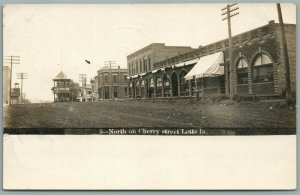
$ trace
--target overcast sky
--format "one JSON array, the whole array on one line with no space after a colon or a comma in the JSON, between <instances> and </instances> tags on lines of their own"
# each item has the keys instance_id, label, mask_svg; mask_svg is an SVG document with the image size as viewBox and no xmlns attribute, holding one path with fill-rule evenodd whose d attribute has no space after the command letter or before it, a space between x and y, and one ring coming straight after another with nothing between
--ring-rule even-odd
<instances>
[{"instance_id":1,"label":"overcast sky","mask_svg":"<svg viewBox=\"0 0 300 195\"><path fill-rule=\"evenodd\" d=\"M154 42L160 42L170 46L191 46L196 48L200 45L205 45L226 38L228 34L226 21L222 21L221 10L226 4L153 4L149 5L141 4L103 5L88 5L6 5L4 9L4 31L4 56L11 55L21 56L21 64L13 66L13 83L20 81L15 79L18 72L27 72L29 79L25 80L23 91L29 99L35 102L42 100L53 100L53 95L50 89L53 85L52 79L62 70L74 81L78 82L80 73L88 74L88 79L97 74L97 70L101 68L106 60L114 60L122 67L126 68L126 56L133 52ZM271 20L278 22L276 4L239 4L239 14L232 19L232 33L235 35L266 24ZM296 23L296 7L292 4L281 4L285 23ZM88 60L92 63L88 65L84 60Z\"/></svg>"}]
</instances>

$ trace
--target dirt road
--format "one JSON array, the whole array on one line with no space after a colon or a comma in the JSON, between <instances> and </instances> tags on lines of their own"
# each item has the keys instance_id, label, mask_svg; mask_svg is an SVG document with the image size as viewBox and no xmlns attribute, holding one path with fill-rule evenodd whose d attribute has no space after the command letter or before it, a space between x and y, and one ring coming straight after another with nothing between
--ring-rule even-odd
<instances>
[{"instance_id":1,"label":"dirt road","mask_svg":"<svg viewBox=\"0 0 300 195\"><path fill-rule=\"evenodd\" d=\"M59 128L107 128L130 127L152 127L201 128L296 128L296 111L294 107L273 108L271 103L261 102L251 102L244 104L228 102L209 103L205 103L186 101L155 101L102 101L100 102L81 102L59 103L13 105L4 107L4 127L9 128L38 128L42 127Z\"/></svg>"}]
</instances>

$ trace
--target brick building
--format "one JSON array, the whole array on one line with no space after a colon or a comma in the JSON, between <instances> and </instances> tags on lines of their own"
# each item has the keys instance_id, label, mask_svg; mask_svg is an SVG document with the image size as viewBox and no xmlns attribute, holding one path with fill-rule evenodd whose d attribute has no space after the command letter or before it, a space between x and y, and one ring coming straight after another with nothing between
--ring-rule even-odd
<instances>
[{"instance_id":1,"label":"brick building","mask_svg":"<svg viewBox=\"0 0 300 195\"><path fill-rule=\"evenodd\" d=\"M233 37L233 59L234 65L231 73L229 71L228 46L229 44L228 39L222 40L199 48L183 54L179 55L157 62L153 64L153 70L140 74L131 74L129 78L129 86L132 93L131 97L154 98L163 97L206 96L229 95L229 80L231 74L233 74L233 89L235 96L284 96L286 84L285 75L285 68L281 38L280 25L271 20L268 24L238 35ZM295 95L296 87L296 25L292 24L285 24L286 35L290 67L290 81L292 94Z\"/></svg>"},{"instance_id":2,"label":"brick building","mask_svg":"<svg viewBox=\"0 0 300 195\"><path fill-rule=\"evenodd\" d=\"M99 99L121 99L128 98L128 91L127 82L128 70L126 69L121 69L120 66L104 66L104 67L97 71L98 75L96 80L98 80L98 95Z\"/></svg>"},{"instance_id":3,"label":"brick building","mask_svg":"<svg viewBox=\"0 0 300 195\"><path fill-rule=\"evenodd\" d=\"M140 74L144 75L147 72L152 71L154 67L154 64L158 62L169 58L175 56L194 50L190 47L182 46L167 46L166 47L164 43L153 43L127 56L127 65L129 76L131 76L138 77L136 76ZM133 94L130 90L130 97L135 94Z\"/></svg>"}]
</instances>

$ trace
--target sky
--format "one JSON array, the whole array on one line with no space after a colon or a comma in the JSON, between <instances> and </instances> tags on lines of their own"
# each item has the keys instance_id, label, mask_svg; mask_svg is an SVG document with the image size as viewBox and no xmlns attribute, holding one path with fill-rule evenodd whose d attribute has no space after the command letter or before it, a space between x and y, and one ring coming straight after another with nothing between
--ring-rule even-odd
<instances>
[{"instance_id":1,"label":"sky","mask_svg":"<svg viewBox=\"0 0 300 195\"><path fill-rule=\"evenodd\" d=\"M51 89L54 85L52 80L61 70L75 82L79 82L79 74L87 74L88 80L97 75L97 70L104 66L104 62L110 60L116 61L117 65L126 68L128 55L152 43L164 43L169 46L189 46L196 48L224 39L228 37L227 21L222 21L221 10L226 4L200 4L97 4L91 5L85 4L69 5L71 4L49 5L41 4L5 5L3 13L3 56L20 56L21 63L13 66L13 78L12 83L19 82L16 78L17 73L24 72L28 73L28 79L24 81L23 91L31 102L53 101L53 95ZM239 15L232 18L232 34L235 35L267 24L271 19L278 23L278 18L276 4L239 4ZM281 4L284 23L296 24L296 6L292 4ZM88 65L85 60L91 61Z\"/></svg>"}]
</instances>

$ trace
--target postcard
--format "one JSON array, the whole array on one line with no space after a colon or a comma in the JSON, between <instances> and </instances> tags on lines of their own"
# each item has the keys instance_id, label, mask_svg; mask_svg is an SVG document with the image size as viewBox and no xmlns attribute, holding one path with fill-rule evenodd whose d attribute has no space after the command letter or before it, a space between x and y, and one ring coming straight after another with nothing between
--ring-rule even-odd
<instances>
[{"instance_id":1,"label":"postcard","mask_svg":"<svg viewBox=\"0 0 300 195\"><path fill-rule=\"evenodd\" d=\"M296 189L296 5L289 3L251 3L211 4L7 4L3 9L3 188L7 190L118 190L219 190Z\"/></svg>"}]
</instances>

